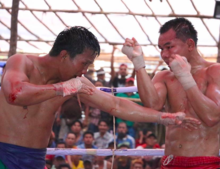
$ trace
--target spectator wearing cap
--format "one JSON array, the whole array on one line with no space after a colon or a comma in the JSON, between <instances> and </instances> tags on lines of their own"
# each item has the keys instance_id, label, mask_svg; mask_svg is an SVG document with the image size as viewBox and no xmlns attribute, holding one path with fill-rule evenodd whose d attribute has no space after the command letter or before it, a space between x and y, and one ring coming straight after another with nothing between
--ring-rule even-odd
<instances>
[{"instance_id":1,"label":"spectator wearing cap","mask_svg":"<svg viewBox=\"0 0 220 169\"><path fill-rule=\"evenodd\" d=\"M134 122L125 120L118 118L116 118L116 125L120 123L121 122L125 122L128 128L128 134L132 136L134 139L135 137L135 135ZM138 99L140 98L138 93L130 92L128 93L119 93L115 96L120 97L129 98ZM135 79L131 77L131 78L126 79L126 83L125 86L128 87L134 86L134 83ZM141 105L143 104L139 103L137 103Z\"/></svg>"},{"instance_id":2,"label":"spectator wearing cap","mask_svg":"<svg viewBox=\"0 0 220 169\"><path fill-rule=\"evenodd\" d=\"M126 82L126 80L128 73L127 69L127 65L123 63L119 66L119 71L117 72L115 72L114 65L114 56L116 49L114 46L112 53L111 62L111 71L110 76L111 74L110 84L114 87L124 87ZM131 76L132 77L134 78L135 74L135 70L133 70L133 72Z\"/></svg>"},{"instance_id":3,"label":"spectator wearing cap","mask_svg":"<svg viewBox=\"0 0 220 169\"><path fill-rule=\"evenodd\" d=\"M100 68L100 69L96 71L97 79L97 81L102 83L104 87L110 87L109 81L108 83L105 79L105 70L102 68Z\"/></svg>"},{"instance_id":4,"label":"spectator wearing cap","mask_svg":"<svg viewBox=\"0 0 220 169\"><path fill-rule=\"evenodd\" d=\"M66 163L65 155L58 154L54 156L52 169L57 169L60 164L62 164Z\"/></svg>"},{"instance_id":5,"label":"spectator wearing cap","mask_svg":"<svg viewBox=\"0 0 220 169\"><path fill-rule=\"evenodd\" d=\"M145 143L142 145L137 147L137 149L153 149L160 148L160 146L157 142L157 138L155 134L153 133L151 133L145 136Z\"/></svg>"}]
</instances>

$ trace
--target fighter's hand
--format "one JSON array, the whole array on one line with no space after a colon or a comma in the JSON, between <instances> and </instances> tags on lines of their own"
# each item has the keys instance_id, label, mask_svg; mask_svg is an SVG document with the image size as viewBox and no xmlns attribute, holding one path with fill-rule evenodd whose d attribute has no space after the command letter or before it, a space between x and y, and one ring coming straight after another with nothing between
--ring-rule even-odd
<instances>
[{"instance_id":1,"label":"fighter's hand","mask_svg":"<svg viewBox=\"0 0 220 169\"><path fill-rule=\"evenodd\" d=\"M78 93L83 94L85 94L92 95L94 91L94 88L91 87L86 84L82 83L82 87L81 88L78 92Z\"/></svg>"},{"instance_id":2,"label":"fighter's hand","mask_svg":"<svg viewBox=\"0 0 220 169\"><path fill-rule=\"evenodd\" d=\"M198 128L201 123L199 120L191 117L185 117L183 121L182 121L180 125L181 127L186 129L190 131L198 129Z\"/></svg>"},{"instance_id":3,"label":"fighter's hand","mask_svg":"<svg viewBox=\"0 0 220 169\"><path fill-rule=\"evenodd\" d=\"M197 129L197 128L201 123L200 121L194 118L190 117L186 117L185 113L181 112L176 112L178 113L163 113L159 116L158 123L165 125L165 126L170 125L178 125L189 130Z\"/></svg>"},{"instance_id":4,"label":"fighter's hand","mask_svg":"<svg viewBox=\"0 0 220 169\"><path fill-rule=\"evenodd\" d=\"M188 62L186 58L176 54L175 54L171 56L169 61L169 65L176 78L177 78L182 85L185 90L186 90L196 85L196 83L192 76L191 72L191 66Z\"/></svg>"},{"instance_id":5,"label":"fighter's hand","mask_svg":"<svg viewBox=\"0 0 220 169\"><path fill-rule=\"evenodd\" d=\"M137 70L141 68L145 67L145 62L143 56L142 48L141 47L138 43L135 38L130 39L126 38L125 43L123 45L122 51L133 63L136 71Z\"/></svg>"},{"instance_id":6,"label":"fighter's hand","mask_svg":"<svg viewBox=\"0 0 220 169\"><path fill-rule=\"evenodd\" d=\"M72 95L76 93L79 93L92 94L93 90L94 89L81 82L80 78L73 78L67 81L55 84L54 85L56 92L57 95L62 95L64 97L70 95Z\"/></svg>"}]
</instances>

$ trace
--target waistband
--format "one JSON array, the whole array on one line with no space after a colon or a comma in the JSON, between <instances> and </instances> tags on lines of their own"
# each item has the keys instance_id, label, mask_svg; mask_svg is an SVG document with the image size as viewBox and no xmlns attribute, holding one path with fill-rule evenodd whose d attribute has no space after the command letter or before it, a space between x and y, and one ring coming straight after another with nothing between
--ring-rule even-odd
<instances>
[{"instance_id":1,"label":"waistband","mask_svg":"<svg viewBox=\"0 0 220 169\"><path fill-rule=\"evenodd\" d=\"M194 157L176 156L170 155L168 156L163 156L162 158L161 165L169 167L170 166L174 166L179 167L177 166L184 167L194 167L203 165L216 164L218 167L220 164L220 159L219 157L211 156L198 156Z\"/></svg>"}]
</instances>

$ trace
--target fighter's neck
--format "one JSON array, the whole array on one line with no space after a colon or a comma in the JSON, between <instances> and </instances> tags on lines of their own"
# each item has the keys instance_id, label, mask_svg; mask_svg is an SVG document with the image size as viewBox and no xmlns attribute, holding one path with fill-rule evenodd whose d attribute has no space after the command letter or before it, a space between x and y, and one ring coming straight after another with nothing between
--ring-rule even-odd
<instances>
[{"instance_id":1,"label":"fighter's neck","mask_svg":"<svg viewBox=\"0 0 220 169\"><path fill-rule=\"evenodd\" d=\"M193 74L197 72L199 70L204 69L202 68L207 67L207 61L202 58L198 53L193 54L195 55L191 55L188 59L189 64L190 62L191 68L191 73Z\"/></svg>"},{"instance_id":2,"label":"fighter's neck","mask_svg":"<svg viewBox=\"0 0 220 169\"><path fill-rule=\"evenodd\" d=\"M45 56L37 58L36 63L37 68L43 79L44 79L45 83L50 84L50 83L52 84L53 83L60 82L59 75L59 71L58 64L54 58L52 59L49 55L45 55Z\"/></svg>"}]
</instances>

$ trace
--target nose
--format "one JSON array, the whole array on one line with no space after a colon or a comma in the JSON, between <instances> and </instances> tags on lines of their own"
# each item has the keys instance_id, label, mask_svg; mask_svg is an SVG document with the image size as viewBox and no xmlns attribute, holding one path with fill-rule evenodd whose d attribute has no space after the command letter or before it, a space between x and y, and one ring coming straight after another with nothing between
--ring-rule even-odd
<instances>
[{"instance_id":1,"label":"nose","mask_svg":"<svg viewBox=\"0 0 220 169\"><path fill-rule=\"evenodd\" d=\"M86 74L87 72L87 67L82 70L82 74Z\"/></svg>"},{"instance_id":2,"label":"nose","mask_svg":"<svg viewBox=\"0 0 220 169\"><path fill-rule=\"evenodd\" d=\"M168 51L164 50L162 51L161 52L161 57L164 58L168 58L169 56L169 55Z\"/></svg>"}]
</instances>

